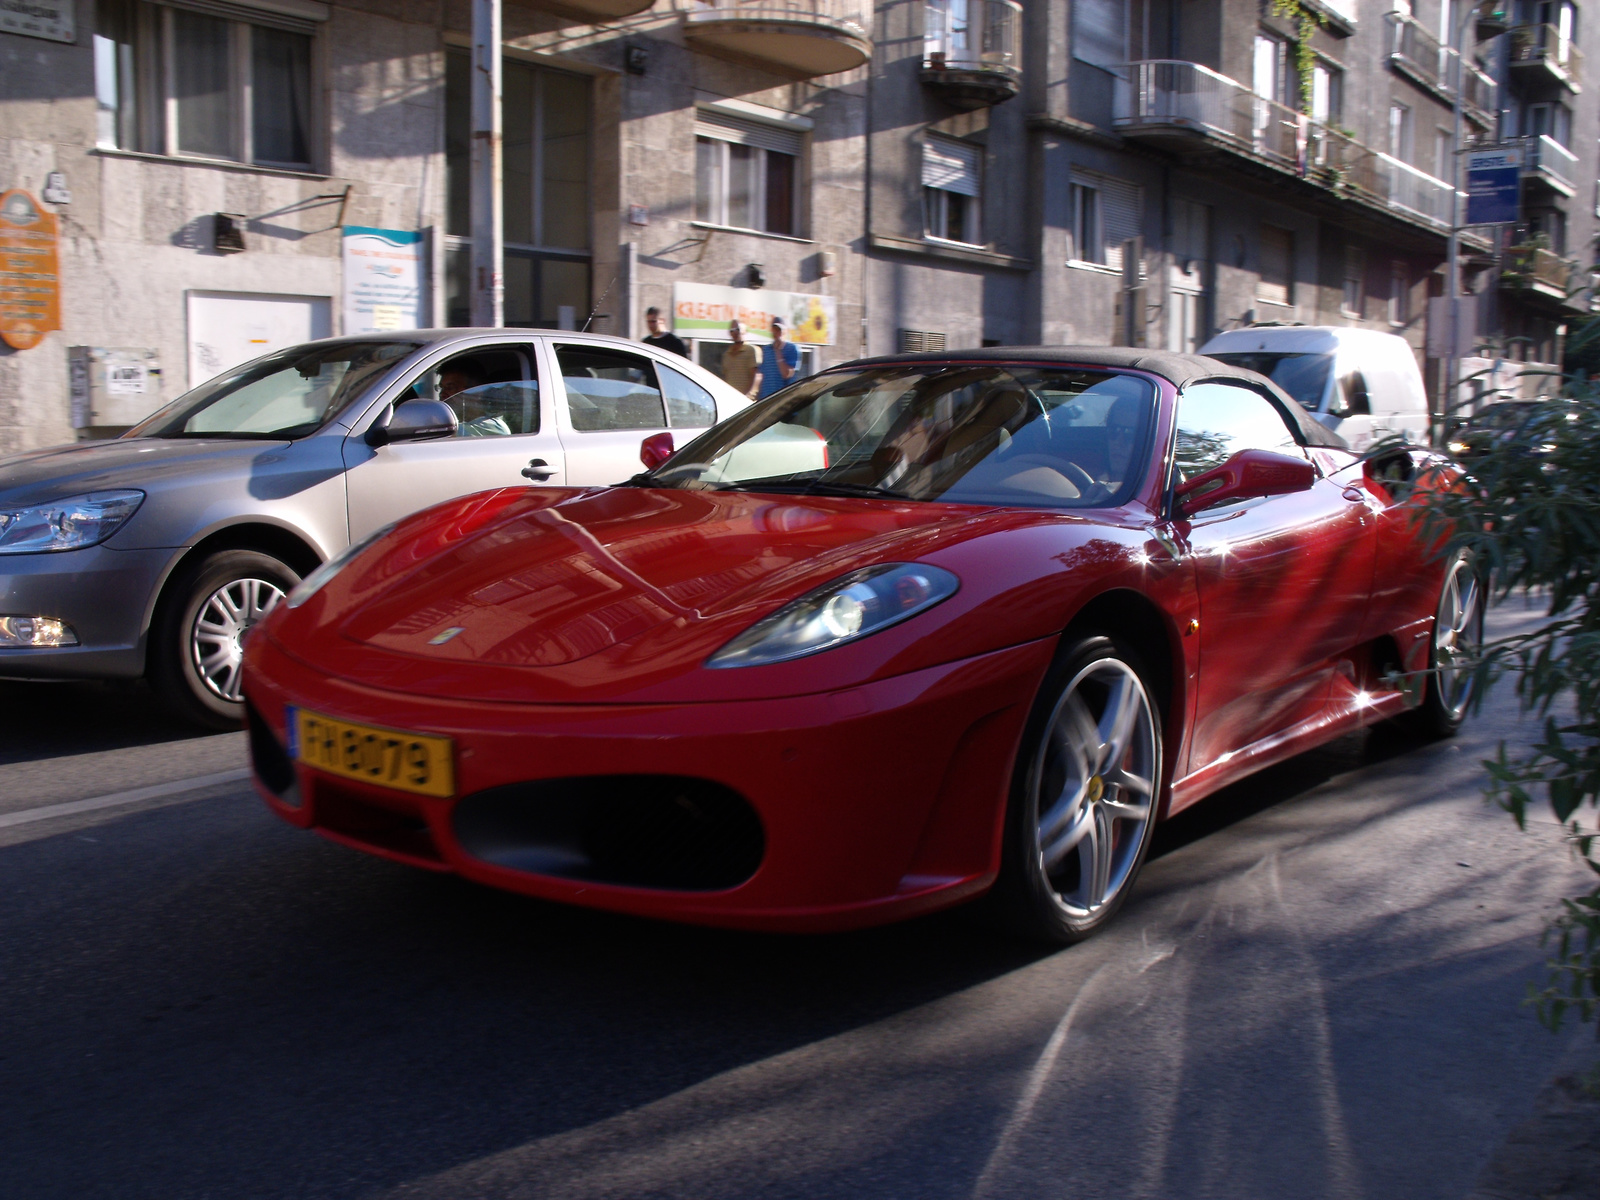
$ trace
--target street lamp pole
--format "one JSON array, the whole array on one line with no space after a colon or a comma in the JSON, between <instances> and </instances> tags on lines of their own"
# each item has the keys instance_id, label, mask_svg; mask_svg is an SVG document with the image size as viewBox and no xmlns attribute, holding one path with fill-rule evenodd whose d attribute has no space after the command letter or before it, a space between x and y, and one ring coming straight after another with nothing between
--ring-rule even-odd
<instances>
[{"instance_id":1,"label":"street lamp pole","mask_svg":"<svg viewBox=\"0 0 1600 1200\"><path fill-rule=\"evenodd\" d=\"M480 327L501 327L504 323L502 157L502 0L473 0L473 44L471 78L470 208L472 245L469 288L471 324Z\"/></svg>"}]
</instances>

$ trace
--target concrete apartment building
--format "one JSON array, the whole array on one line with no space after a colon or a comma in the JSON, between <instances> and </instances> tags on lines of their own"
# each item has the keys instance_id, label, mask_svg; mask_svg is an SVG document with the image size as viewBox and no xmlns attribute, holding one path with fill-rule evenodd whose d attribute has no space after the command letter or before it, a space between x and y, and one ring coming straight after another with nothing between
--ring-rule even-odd
<instances>
[{"instance_id":1,"label":"concrete apartment building","mask_svg":"<svg viewBox=\"0 0 1600 1200\"><path fill-rule=\"evenodd\" d=\"M1453 102L1459 65L1463 145L1515 142L1523 149L1522 222L1463 237L1463 276L1474 295L1482 362L1558 363L1563 328L1586 315L1596 207L1597 99L1581 65L1593 22L1566 0L1522 0L1511 31L1480 44L1449 0L1339 0L714 0L506 0L504 23L506 323L640 335L645 305L671 313L702 363L719 361L726 313L746 308L761 342L766 315L789 317L811 368L894 349L1081 341L1195 349L1217 330L1268 320L1367 326L1405 335L1438 383L1439 359L1427 357L1428 298L1440 295L1452 206ZM357 330L362 320L467 323L469 5L461 0L0 0L0 195L17 220L57 225L59 325L0 344L0 452L104 434L227 366L286 340ZM350 230L378 231L417 260L418 297L381 318L351 300Z\"/></svg>"}]
</instances>

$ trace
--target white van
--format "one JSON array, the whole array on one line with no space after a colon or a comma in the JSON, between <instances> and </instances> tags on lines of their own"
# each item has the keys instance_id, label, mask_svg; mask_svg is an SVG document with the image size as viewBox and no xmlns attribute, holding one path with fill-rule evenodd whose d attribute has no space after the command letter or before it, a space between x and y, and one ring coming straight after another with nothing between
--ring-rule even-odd
<instances>
[{"instance_id":1,"label":"white van","mask_svg":"<svg viewBox=\"0 0 1600 1200\"><path fill-rule=\"evenodd\" d=\"M1322 326L1259 326L1223 332L1206 343L1199 352L1232 365L1251 369L1271 378L1327 427L1337 432L1358 452L1375 442L1399 434L1422 446L1430 442L1430 421L1425 388L1412 347L1399 336L1364 329Z\"/></svg>"}]
</instances>

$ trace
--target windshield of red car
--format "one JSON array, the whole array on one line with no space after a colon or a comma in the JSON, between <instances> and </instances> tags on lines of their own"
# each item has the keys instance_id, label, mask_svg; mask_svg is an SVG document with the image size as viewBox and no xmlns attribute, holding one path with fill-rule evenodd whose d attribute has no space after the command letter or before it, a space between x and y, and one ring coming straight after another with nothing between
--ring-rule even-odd
<instances>
[{"instance_id":1,"label":"windshield of red car","mask_svg":"<svg viewBox=\"0 0 1600 1200\"><path fill-rule=\"evenodd\" d=\"M857 495L964 503L1071 508L1110 506L1124 502L1143 479L1157 394L1151 382L1141 376L1072 368L920 363L824 373L786 390L710 430L637 482L646 486Z\"/></svg>"},{"instance_id":2,"label":"windshield of red car","mask_svg":"<svg viewBox=\"0 0 1600 1200\"><path fill-rule=\"evenodd\" d=\"M381 341L299 345L252 361L221 374L189 392L130 431L128 437L158 437L292 439L313 433L361 394L369 384L422 345L415 341Z\"/></svg>"}]
</instances>

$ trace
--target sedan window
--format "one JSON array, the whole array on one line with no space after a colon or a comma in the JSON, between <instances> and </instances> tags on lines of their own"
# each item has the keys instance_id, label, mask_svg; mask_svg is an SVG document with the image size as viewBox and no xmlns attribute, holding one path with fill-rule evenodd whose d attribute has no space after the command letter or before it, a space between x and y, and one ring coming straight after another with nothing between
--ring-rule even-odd
<instances>
[{"instance_id":1,"label":"sedan window","mask_svg":"<svg viewBox=\"0 0 1600 1200\"><path fill-rule=\"evenodd\" d=\"M419 348L420 343L404 341L364 341L302 344L249 362L200 385L129 432L128 436L292 439L313 433L366 391L368 386L402 359Z\"/></svg>"},{"instance_id":2,"label":"sedan window","mask_svg":"<svg viewBox=\"0 0 1600 1200\"><path fill-rule=\"evenodd\" d=\"M1276 405L1261 394L1247 388L1221 383L1201 383L1188 386L1178 398L1175 465L1184 480L1221 465L1242 449L1259 449L1298 456L1302 452L1290 426Z\"/></svg>"},{"instance_id":3,"label":"sedan window","mask_svg":"<svg viewBox=\"0 0 1600 1200\"><path fill-rule=\"evenodd\" d=\"M436 396L454 409L458 417L457 435L463 437L513 436L540 432L538 382L529 375L526 356L519 350L483 349L451 357L421 378L413 391L424 397Z\"/></svg>"},{"instance_id":4,"label":"sedan window","mask_svg":"<svg viewBox=\"0 0 1600 1200\"><path fill-rule=\"evenodd\" d=\"M717 413L715 402L710 393L678 372L662 364L657 364L657 371L665 397L670 421L674 427L705 427L716 423Z\"/></svg>"},{"instance_id":5,"label":"sedan window","mask_svg":"<svg viewBox=\"0 0 1600 1200\"><path fill-rule=\"evenodd\" d=\"M645 357L600 347L568 344L556 346L556 354L565 387L569 415L574 429L581 432L662 429L667 425L662 393L656 382L655 365Z\"/></svg>"}]
</instances>

